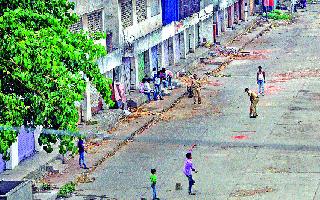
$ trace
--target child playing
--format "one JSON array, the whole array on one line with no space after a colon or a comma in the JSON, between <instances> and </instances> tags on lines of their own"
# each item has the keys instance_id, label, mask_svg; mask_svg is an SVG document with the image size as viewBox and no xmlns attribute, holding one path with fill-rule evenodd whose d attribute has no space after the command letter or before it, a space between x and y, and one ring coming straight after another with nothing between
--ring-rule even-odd
<instances>
[{"instance_id":1,"label":"child playing","mask_svg":"<svg viewBox=\"0 0 320 200\"><path fill-rule=\"evenodd\" d=\"M157 200L158 198L157 199L156 188L157 177L156 174L156 169L151 169L151 173L150 177L151 185L153 196L153 200Z\"/></svg>"},{"instance_id":2,"label":"child playing","mask_svg":"<svg viewBox=\"0 0 320 200\"><path fill-rule=\"evenodd\" d=\"M196 145L194 144L189 150L186 155L185 164L184 162L184 167L183 171L185 175L188 179L189 184L188 191L189 195L194 195L196 194L192 192L192 186L193 186L195 182L192 177L192 172L198 173L197 172L194 168L192 162L192 154L191 154L193 149Z\"/></svg>"}]
</instances>

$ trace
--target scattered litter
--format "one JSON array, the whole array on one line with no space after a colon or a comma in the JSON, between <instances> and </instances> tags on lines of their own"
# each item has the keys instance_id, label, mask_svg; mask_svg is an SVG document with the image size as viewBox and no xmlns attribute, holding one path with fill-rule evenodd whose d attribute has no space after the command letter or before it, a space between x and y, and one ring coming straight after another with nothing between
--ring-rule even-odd
<instances>
[{"instance_id":1,"label":"scattered litter","mask_svg":"<svg viewBox=\"0 0 320 200\"><path fill-rule=\"evenodd\" d=\"M231 75L229 73L228 75L224 74L213 74L214 77L231 77Z\"/></svg>"},{"instance_id":2,"label":"scattered litter","mask_svg":"<svg viewBox=\"0 0 320 200\"><path fill-rule=\"evenodd\" d=\"M268 167L266 170L271 173L289 173L289 170L285 169L280 169L273 167Z\"/></svg>"},{"instance_id":3,"label":"scattered litter","mask_svg":"<svg viewBox=\"0 0 320 200\"><path fill-rule=\"evenodd\" d=\"M181 183L176 183L175 191L176 190L182 190L182 186Z\"/></svg>"},{"instance_id":4,"label":"scattered litter","mask_svg":"<svg viewBox=\"0 0 320 200\"><path fill-rule=\"evenodd\" d=\"M273 192L274 190L273 188L267 187L265 188L258 189L246 190L237 190L234 192L230 194L230 196L235 197L240 197L253 196L259 194L267 193L269 192Z\"/></svg>"}]
</instances>

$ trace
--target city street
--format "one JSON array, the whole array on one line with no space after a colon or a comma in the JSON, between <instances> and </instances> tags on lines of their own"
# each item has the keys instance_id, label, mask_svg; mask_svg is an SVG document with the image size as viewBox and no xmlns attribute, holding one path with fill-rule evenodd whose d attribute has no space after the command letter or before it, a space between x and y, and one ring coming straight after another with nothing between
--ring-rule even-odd
<instances>
[{"instance_id":1,"label":"city street","mask_svg":"<svg viewBox=\"0 0 320 200\"><path fill-rule=\"evenodd\" d=\"M209 77L208 84L204 85L202 91L203 101L201 105L193 104L193 100L185 97L173 108L163 115L163 119L146 130L113 156L105 161L93 174L95 179L92 183L80 184L77 188L76 195L69 199L85 199L89 197L93 199L152 199L149 176L151 168L156 168L158 177L157 187L159 199L214 199L221 200L252 199L311 200L320 199L320 147L318 143L320 138L319 130L320 88L320 5L310 5L305 12L300 12L297 20L292 24L276 27L255 40L245 48L245 51L255 51L260 54L259 58L234 59L222 72L228 77ZM243 91L247 87L253 90L257 91L256 73L260 64L266 72L266 96L261 96L257 108L259 116L255 119L249 118L249 96ZM188 181L182 171L185 155L188 149L193 144L197 145L193 152L193 164L199 172L194 175L196 196L189 196L187 191ZM176 190L176 183L182 183L182 190ZM211 66L206 66L201 70L209 71ZM236 40L231 46L237 44Z\"/></svg>"}]
</instances>

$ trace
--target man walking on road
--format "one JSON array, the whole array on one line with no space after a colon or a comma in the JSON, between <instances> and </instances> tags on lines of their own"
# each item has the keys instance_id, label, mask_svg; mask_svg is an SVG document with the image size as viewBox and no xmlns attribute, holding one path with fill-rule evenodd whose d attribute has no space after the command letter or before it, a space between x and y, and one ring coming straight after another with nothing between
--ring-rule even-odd
<instances>
[{"instance_id":1,"label":"man walking on road","mask_svg":"<svg viewBox=\"0 0 320 200\"><path fill-rule=\"evenodd\" d=\"M192 152L193 148L197 145L192 145L192 146L189 150L186 155L185 164L184 162L184 167L183 171L185 175L188 179L189 184L188 191L189 195L195 195L195 193L192 193L192 186L193 186L195 182L192 177L192 172L193 170L196 174L197 172L194 168L192 162Z\"/></svg>"},{"instance_id":2,"label":"man walking on road","mask_svg":"<svg viewBox=\"0 0 320 200\"><path fill-rule=\"evenodd\" d=\"M265 72L263 71L261 66L259 66L258 69L257 76L258 92L260 95L261 93L263 97L264 96L264 92L265 76Z\"/></svg>"},{"instance_id":3,"label":"man walking on road","mask_svg":"<svg viewBox=\"0 0 320 200\"><path fill-rule=\"evenodd\" d=\"M256 107L259 101L259 99L258 95L254 92L250 90L248 89L250 88L245 88L245 92L247 93L250 98L251 105L250 106L250 118L256 118L258 116L256 111Z\"/></svg>"},{"instance_id":4,"label":"man walking on road","mask_svg":"<svg viewBox=\"0 0 320 200\"><path fill-rule=\"evenodd\" d=\"M194 100L194 103L195 105L198 99L198 104L201 104L201 98L200 94L201 86L201 81L198 79L196 74L194 74L193 77L191 86L192 88Z\"/></svg>"},{"instance_id":5,"label":"man walking on road","mask_svg":"<svg viewBox=\"0 0 320 200\"><path fill-rule=\"evenodd\" d=\"M78 146L79 158L79 162L80 168L82 168L82 164L84 169L88 169L85 163L84 158L85 151L84 142L82 137L80 137L78 141L77 147Z\"/></svg>"}]
</instances>

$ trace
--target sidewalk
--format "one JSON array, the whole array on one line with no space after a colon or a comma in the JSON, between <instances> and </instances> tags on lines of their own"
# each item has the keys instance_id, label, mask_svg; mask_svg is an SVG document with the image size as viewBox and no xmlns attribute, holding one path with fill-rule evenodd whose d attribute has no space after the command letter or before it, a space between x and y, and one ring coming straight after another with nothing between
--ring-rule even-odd
<instances>
[{"instance_id":1,"label":"sidewalk","mask_svg":"<svg viewBox=\"0 0 320 200\"><path fill-rule=\"evenodd\" d=\"M114 109L108 109L101 111L93 117L92 121L98 121L97 125L87 126L89 125L83 125L79 127L82 131L90 130L92 132L110 129L114 128L121 118L125 117L125 113L120 110ZM181 59L179 64L175 65L172 70L174 74L183 71L188 72L195 71L199 66L201 56L202 57L208 57L208 52L212 51L209 49L204 47L200 47L196 49L195 53L188 54L187 59ZM250 16L247 22L242 22L235 26L235 30L229 31L224 32L223 35L219 36L216 40L223 46L228 46L232 42L233 42L236 37L242 36L245 31L255 24L257 17L255 16ZM146 98L144 94L138 92L140 91L131 92L127 97L127 100L132 100L136 102L138 106L142 105L146 102ZM173 90L173 94L174 92L177 90Z\"/></svg>"},{"instance_id":2,"label":"sidewalk","mask_svg":"<svg viewBox=\"0 0 320 200\"><path fill-rule=\"evenodd\" d=\"M24 178L37 179L40 177L47 165L53 166L60 173L52 174L46 177L46 181L50 182L53 185L60 187L64 184L70 181L83 182L93 181L89 177L92 172L104 161L109 157L115 154L120 148L132 140L134 136L141 133L152 124L163 119L161 114L175 105L185 94L185 88L177 88L172 91L171 96L166 96L165 101L158 101L147 104L142 104L141 100L137 101L140 105L140 113L134 113L127 118L121 119L124 115L117 110L106 110L94 117L94 120L98 119L98 124L80 127L81 131L99 132L99 137L89 143L89 149L86 158L87 165L92 167L89 171L79 170L77 157L68 159L66 164L61 164L61 161L57 161L57 153L48 154L42 152L22 163L15 169L10 171L6 171L0 175L0 179L9 180L21 180ZM217 39L223 45L227 45L232 43L232 46L236 46L240 49L244 46L249 43L261 33L266 27L258 27L250 33L245 35L241 40L234 41L237 35L242 35L250 27L256 23L256 17L250 17L248 21L236 26L236 30L226 32ZM189 54L187 59L181 61L180 65L176 66L174 72L184 70L186 71L193 70L198 66L200 57L206 57L210 49L199 47L194 54ZM213 70L219 67L219 65L210 65L198 72L205 74L208 70ZM136 98L145 98L143 94L139 95L134 94L127 97L136 101ZM111 135L116 138L124 138L115 140L104 140L102 139ZM110 118L110 113L114 116L115 120Z\"/></svg>"}]
</instances>

